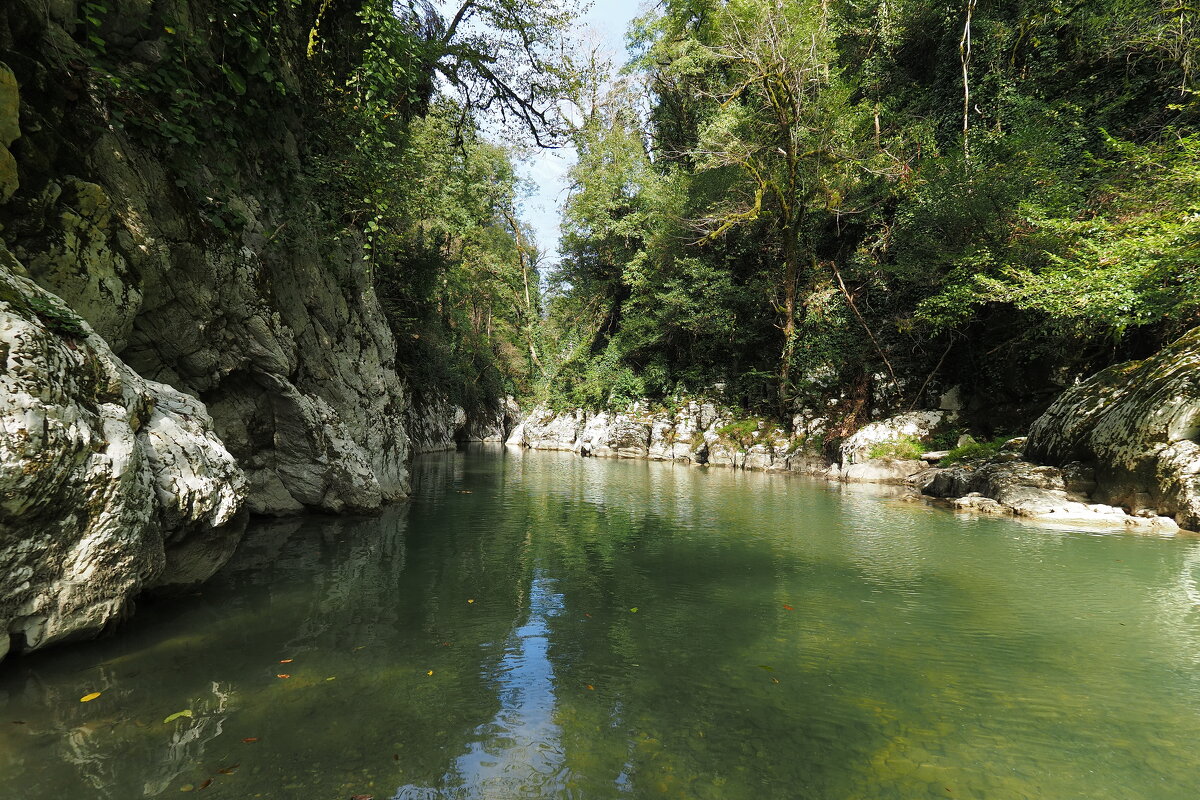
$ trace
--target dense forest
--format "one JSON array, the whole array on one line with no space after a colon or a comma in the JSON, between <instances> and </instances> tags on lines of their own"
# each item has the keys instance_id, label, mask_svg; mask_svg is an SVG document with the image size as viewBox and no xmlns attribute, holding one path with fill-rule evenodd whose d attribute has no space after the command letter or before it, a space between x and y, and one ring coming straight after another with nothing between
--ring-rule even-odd
<instances>
[{"instance_id":1,"label":"dense forest","mask_svg":"<svg viewBox=\"0 0 1200 800\"><path fill-rule=\"evenodd\" d=\"M354 240L399 341L401 365L415 391L479 408L506 394L557 406L618 407L637 400L721 393L730 405L787 420L795 408L835 402L849 432L872 410L928 405L953 386L999 425L1026 420L1073 379L1117 360L1146 355L1200 320L1200 151L1196 11L1168 0L1017 2L665 0L631 25L628 65L616 72L602 52L567 44L582 9L551 0L466 2L442 9L425 2L280 0L309 30L283 28L272 4L237 0L205 30L171 33L150 68L136 66L108 32L120 7L94 1L78 33L118 112L115 122L182 152L202 138L244 139L243 131L273 124L271 109L299 101L309 142L303 169L287 178L322 198L321 225ZM522 188L513 164L533 148L568 144L577 150L557 263L520 219ZM214 225L237 227L238 212L209 197ZM216 37L229 56L205 64L199 43Z\"/></svg>"},{"instance_id":2,"label":"dense forest","mask_svg":"<svg viewBox=\"0 0 1200 800\"><path fill-rule=\"evenodd\" d=\"M558 403L600 405L704 391L719 383L742 406L787 418L793 403L838 397L850 428L872 403L899 408L930 401L952 384L989 407L995 425L1035 410L1071 379L1118 359L1143 356L1200 321L1200 108L1197 96L1197 13L1182 3L1135 0L1086 0L1078 3L875 0L860 3L668 0L637 22L630 35L633 62L587 100L574 140L580 152L548 323L562 344L548 392Z\"/></svg>"}]
</instances>

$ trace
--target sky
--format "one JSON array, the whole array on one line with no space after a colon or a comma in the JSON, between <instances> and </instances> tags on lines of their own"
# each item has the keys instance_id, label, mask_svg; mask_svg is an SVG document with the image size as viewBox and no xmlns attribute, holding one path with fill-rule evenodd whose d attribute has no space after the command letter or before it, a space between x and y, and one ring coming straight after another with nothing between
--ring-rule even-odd
<instances>
[{"instance_id":1,"label":"sky","mask_svg":"<svg viewBox=\"0 0 1200 800\"><path fill-rule=\"evenodd\" d=\"M552 262L556 262L559 224L559 206L566 196L566 173L575 159L573 149L568 147L555 150L540 150L526 162L519 165L519 174L535 186L533 195L524 200L520 215L533 229L539 246ZM595 0L594 4L583 20L584 27L607 46L616 64L625 63L625 32L629 23L652 4L646 0Z\"/></svg>"}]
</instances>

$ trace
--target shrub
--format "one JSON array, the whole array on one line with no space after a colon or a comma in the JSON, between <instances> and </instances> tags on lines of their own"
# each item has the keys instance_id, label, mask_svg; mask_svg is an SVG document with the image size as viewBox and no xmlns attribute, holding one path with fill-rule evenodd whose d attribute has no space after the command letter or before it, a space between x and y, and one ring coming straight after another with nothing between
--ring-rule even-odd
<instances>
[{"instance_id":1,"label":"shrub","mask_svg":"<svg viewBox=\"0 0 1200 800\"><path fill-rule=\"evenodd\" d=\"M995 455L1002 449L1004 444L1011 440L1014 436L1004 435L987 442L981 442L971 441L959 447L955 447L939 462L939 466L944 467L963 461L990 458Z\"/></svg>"},{"instance_id":2,"label":"shrub","mask_svg":"<svg viewBox=\"0 0 1200 800\"><path fill-rule=\"evenodd\" d=\"M868 452L868 457L874 459L889 458L907 460L917 460L928 450L916 437L901 437L901 438L878 443L872 446Z\"/></svg>"},{"instance_id":3,"label":"shrub","mask_svg":"<svg viewBox=\"0 0 1200 800\"><path fill-rule=\"evenodd\" d=\"M717 429L717 434L724 438L734 442L745 450L754 444L754 434L758 431L761 421L758 417L741 420L736 420Z\"/></svg>"}]
</instances>

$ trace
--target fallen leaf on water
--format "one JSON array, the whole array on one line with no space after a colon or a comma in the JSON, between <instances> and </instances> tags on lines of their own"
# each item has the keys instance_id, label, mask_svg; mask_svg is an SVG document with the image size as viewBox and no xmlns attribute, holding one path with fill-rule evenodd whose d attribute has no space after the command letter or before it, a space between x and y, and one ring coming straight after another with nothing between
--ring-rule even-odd
<instances>
[{"instance_id":1,"label":"fallen leaf on water","mask_svg":"<svg viewBox=\"0 0 1200 800\"><path fill-rule=\"evenodd\" d=\"M434 672L433 670L429 670L427 673L428 676L431 676L435 673Z\"/></svg>"},{"instance_id":2,"label":"fallen leaf on water","mask_svg":"<svg viewBox=\"0 0 1200 800\"><path fill-rule=\"evenodd\" d=\"M772 666L763 664L757 665L758 666L758 668L768 671L774 671Z\"/></svg>"},{"instance_id":3,"label":"fallen leaf on water","mask_svg":"<svg viewBox=\"0 0 1200 800\"><path fill-rule=\"evenodd\" d=\"M786 610L790 611L795 610L793 609L795 608L790 605L784 604L783 607Z\"/></svg>"},{"instance_id":4,"label":"fallen leaf on water","mask_svg":"<svg viewBox=\"0 0 1200 800\"><path fill-rule=\"evenodd\" d=\"M325 679L325 681L332 681L336 679L336 676L330 676Z\"/></svg>"},{"instance_id":5,"label":"fallen leaf on water","mask_svg":"<svg viewBox=\"0 0 1200 800\"><path fill-rule=\"evenodd\" d=\"M236 769L240 766L240 763L231 766L219 769L218 770L219 774L229 775L233 774Z\"/></svg>"},{"instance_id":6,"label":"fallen leaf on water","mask_svg":"<svg viewBox=\"0 0 1200 800\"><path fill-rule=\"evenodd\" d=\"M259 737L247 737L242 739L243 743L255 743L259 741Z\"/></svg>"},{"instance_id":7,"label":"fallen leaf on water","mask_svg":"<svg viewBox=\"0 0 1200 800\"><path fill-rule=\"evenodd\" d=\"M444 647L449 647L453 644L452 643L447 641L448 642L443 642L442 645Z\"/></svg>"},{"instance_id":8,"label":"fallen leaf on water","mask_svg":"<svg viewBox=\"0 0 1200 800\"><path fill-rule=\"evenodd\" d=\"M633 607L629 609L631 613L638 613L639 610L638 607Z\"/></svg>"},{"instance_id":9,"label":"fallen leaf on water","mask_svg":"<svg viewBox=\"0 0 1200 800\"><path fill-rule=\"evenodd\" d=\"M590 684L587 684L586 687L589 690L594 690L594 686Z\"/></svg>"},{"instance_id":10,"label":"fallen leaf on water","mask_svg":"<svg viewBox=\"0 0 1200 800\"><path fill-rule=\"evenodd\" d=\"M469 490L458 490L458 493L465 494L470 494L473 492Z\"/></svg>"},{"instance_id":11,"label":"fallen leaf on water","mask_svg":"<svg viewBox=\"0 0 1200 800\"><path fill-rule=\"evenodd\" d=\"M164 724L170 723L182 717L193 718L193 711L190 709L186 709L179 712L174 713L170 715L163 720Z\"/></svg>"},{"instance_id":12,"label":"fallen leaf on water","mask_svg":"<svg viewBox=\"0 0 1200 800\"><path fill-rule=\"evenodd\" d=\"M284 659L279 661L279 663L284 664L293 663L294 659Z\"/></svg>"},{"instance_id":13,"label":"fallen leaf on water","mask_svg":"<svg viewBox=\"0 0 1200 800\"><path fill-rule=\"evenodd\" d=\"M86 694L80 698L80 702L86 703L96 699L101 696L101 692L91 692L93 693Z\"/></svg>"},{"instance_id":14,"label":"fallen leaf on water","mask_svg":"<svg viewBox=\"0 0 1200 800\"><path fill-rule=\"evenodd\" d=\"M194 790L194 785L190 784L185 784L180 787L180 792L190 792Z\"/></svg>"},{"instance_id":15,"label":"fallen leaf on water","mask_svg":"<svg viewBox=\"0 0 1200 800\"><path fill-rule=\"evenodd\" d=\"M290 674L277 674L276 677L282 679L286 679L291 677Z\"/></svg>"},{"instance_id":16,"label":"fallen leaf on water","mask_svg":"<svg viewBox=\"0 0 1200 800\"><path fill-rule=\"evenodd\" d=\"M592 614L586 612L584 613L585 617L591 618Z\"/></svg>"},{"instance_id":17,"label":"fallen leaf on water","mask_svg":"<svg viewBox=\"0 0 1200 800\"><path fill-rule=\"evenodd\" d=\"M199 785L199 790L203 790L209 787L213 782L213 778L208 778Z\"/></svg>"},{"instance_id":18,"label":"fallen leaf on water","mask_svg":"<svg viewBox=\"0 0 1200 800\"><path fill-rule=\"evenodd\" d=\"M475 601L474 597L467 600L468 604L473 604Z\"/></svg>"}]
</instances>

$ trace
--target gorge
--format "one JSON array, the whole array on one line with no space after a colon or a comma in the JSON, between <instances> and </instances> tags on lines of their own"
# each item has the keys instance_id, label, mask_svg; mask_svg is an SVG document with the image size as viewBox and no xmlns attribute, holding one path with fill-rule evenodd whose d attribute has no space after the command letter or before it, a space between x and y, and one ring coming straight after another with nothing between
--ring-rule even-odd
<instances>
[{"instance_id":1,"label":"gorge","mask_svg":"<svg viewBox=\"0 0 1200 800\"><path fill-rule=\"evenodd\" d=\"M230 708L263 710L274 690L245 683L246 660L211 661L170 637L172 614L189 618L206 604L271 640L254 667L290 662L292 640L332 674L303 678L308 690L350 668L341 658L360 645L412 650L403 672L370 654L362 659L422 700L386 707L391 723L436 728L435 704L455 706L453 758L414 740L394 756L409 778L356 761L354 777L288 776L282 749L255 784L293 780L352 797L366 775L396 797L480 796L490 784L524 797L487 767L503 731L523 748L557 747L530 797L565 791L573 774L596 796L636 779L619 764L623 746L676 796L735 796L764 790L743 772L762 753L771 789L798 780L809 797L850 797L881 781L899 794L960 796L1071 796L1082 776L1052 780L1051 745L1003 755L1015 783L997 787L965 766L985 745L1038 724L996 698L1022 687L965 678L963 649L940 635L1007 637L989 617L976 629L932 613L945 582L1004 583L978 566L1014 538L1012 614L1037 634L993 651L997 663L1049 663L1054 636L1090 653L1086 639L1034 618L1030 598L1060 570L1076 585L1107 579L1109 561L1131 607L1110 613L1154 633L1142 640L1089 621L1080 629L1147 651L1078 679L1124 687L1171 674L1196 631L1174 613L1195 603L1193 534L1200 530L1200 121L1195 12L1145 0L988 5L668 0L631 19L623 68L576 27L585 9L566 0L434 3L381 0L6 0L0 19L0 693L26 716L94 691L60 675L35 691L42 665L84 663L138 710L105 718L135 752L136 717L160 715L138 675L178 668L175 647L207 665L180 682L174 743L188 765L57 779L23 755L9 760L43 796L100 788L117 798L215 785L192 764L214 740L222 762L237 760L220 733ZM754 697L781 683L772 663L744 676L752 651L801 665L800 684L839 711L805 729L802 696L773 708L806 732L793 743L819 760L820 743L853 728L836 755L861 768L805 779L782 767L765 717L735 714L749 750L695 718L686 730L670 725L670 672L699 654L686 646L689 612L712 615L711 643L748 618L755 634L720 673L690 672L719 716L721 680ZM905 665L936 657L919 646L862 647L847 603L872 605L880 592L955 655L945 683L1010 722L948 755L944 730L870 682L825 694L820 660ZM530 226L524 162L553 146L572 153L556 249ZM1166 734L1144 765L1123 749L1100 798L1170 780L1180 740ZM619 713L627 695L645 717L601 746L603 769L561 755ZM296 580L298 601L320 628L296 637L251 616ZM1029 674L1035 701L1075 709L1057 741L1086 737L1088 713L1045 670ZM789 607L817 646L810 658L772 638L760 607ZM654 660L638 636L675 641L675 662L615 689L600 682ZM483 631L439 604L467 604L474 576L500 599ZM89 701L28 728L44 746L82 725ZM452 644L460 632L489 655L435 663L419 630ZM1197 687L1172 677L1140 702L1191 708ZM626 617L650 610L637 592L669 601L671 622L638 634ZM599 585L587 564L607 580L614 570L661 570L665 584ZM554 705L560 674L610 703L600 712L578 698ZM753 590L716 568L721 552L776 589ZM369 598L366 628L342 605L337 576ZM707 487L787 516L733 514ZM1080 553L1084 566L1034 559L1048 541ZM986 617L981 598L956 596L948 616ZM561 633L594 613L607 619L603 636ZM1084 597L1055 596L1059 613L1089 620ZM714 735L713 769L684 742ZM1128 736L1190 724L1168 712ZM243 635L190 620L213 643ZM463 684L421 694L445 668ZM505 703L533 730L503 728ZM377 588L357 578L380 553ZM1160 797L1191 796L1180 780ZM492 449L430 456L483 442Z\"/></svg>"}]
</instances>

